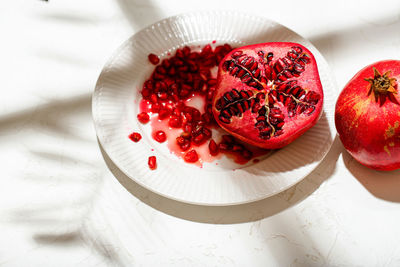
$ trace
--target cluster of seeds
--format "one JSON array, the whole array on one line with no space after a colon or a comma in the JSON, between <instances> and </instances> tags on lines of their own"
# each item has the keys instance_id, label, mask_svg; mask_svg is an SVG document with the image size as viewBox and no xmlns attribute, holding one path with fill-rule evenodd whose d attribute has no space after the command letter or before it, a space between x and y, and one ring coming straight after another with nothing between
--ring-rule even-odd
<instances>
[{"instance_id":1,"label":"cluster of seeds","mask_svg":"<svg viewBox=\"0 0 400 267\"><path fill-rule=\"evenodd\" d=\"M218 145L212 138L212 128L218 127L214 119L212 112L212 101L215 91L216 79L212 76L212 71L232 48L229 44L219 45L214 49L209 45L205 45L200 52L192 51L190 47L186 46L177 50L174 56L162 60L154 54L147 55L149 62L156 66L149 79L144 82L141 92L143 98L150 106L150 111L152 116L156 116L160 121L167 121L169 127L182 130L181 134L176 138L176 143L181 151L185 152L183 158L185 162L192 163L197 162L199 158L195 148L209 141L209 153L214 156L221 152L227 152L239 153L248 160L252 157L252 153L243 146L238 144L232 136L226 135ZM195 95L202 96L205 100L204 112L202 113L194 107L186 105L185 100ZM156 141L162 143L167 139L168 132L161 131L157 131L152 136ZM138 121L144 124L150 121L150 115L146 112L140 112L137 117ZM153 155L149 161L149 165L150 169L155 169L156 164L156 160ZM136 134L131 134L130 138L137 143ZM230 142L226 142L229 138Z\"/></svg>"},{"instance_id":2,"label":"cluster of seeds","mask_svg":"<svg viewBox=\"0 0 400 267\"><path fill-rule=\"evenodd\" d=\"M300 76L305 70L306 65L310 63L310 59L303 51L301 47L294 46L288 51L286 56L275 60L272 52L257 51L258 58L247 55L240 50L232 53L230 60L226 60L222 65L224 71L237 78L246 85L248 89L240 91L234 88L227 92L220 98L216 101L216 109L220 111L219 120L224 123L229 124L233 116L241 117L245 111L249 110L257 115L254 126L259 132L259 136L263 139L268 139L282 134L285 121L285 115L277 103L281 103L286 107L288 116L292 117L298 114L302 114L309 115L313 113L317 104L321 97L318 93L311 91L307 91L297 84L296 78Z\"/></svg>"}]
</instances>

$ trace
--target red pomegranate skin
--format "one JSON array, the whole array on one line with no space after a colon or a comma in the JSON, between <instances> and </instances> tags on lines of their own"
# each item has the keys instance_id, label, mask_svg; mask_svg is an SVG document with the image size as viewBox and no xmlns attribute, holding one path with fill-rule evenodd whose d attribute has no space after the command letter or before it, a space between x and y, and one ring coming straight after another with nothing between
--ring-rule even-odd
<instances>
[{"instance_id":1,"label":"red pomegranate skin","mask_svg":"<svg viewBox=\"0 0 400 267\"><path fill-rule=\"evenodd\" d=\"M389 92L381 94L371 91L371 82L364 80L370 78L374 78L374 67L382 75L389 72L387 76L392 79L393 88L397 91L400 78L400 60L386 60L377 62L362 69L352 78L344 88L338 98L335 111L335 122L337 131L344 146L349 153L360 163L370 168L378 170L394 170L400 168L400 104L400 98L397 92Z\"/></svg>"},{"instance_id":2,"label":"red pomegranate skin","mask_svg":"<svg viewBox=\"0 0 400 267\"><path fill-rule=\"evenodd\" d=\"M236 48L225 56L219 66L216 89L213 101L213 113L216 120L221 127L234 136L244 142L266 149L276 149L281 148L289 144L315 125L319 118L323 107L323 91L319 76L317 65L313 54L305 47L297 43L281 42L271 42ZM248 92L254 95L247 99L246 105L250 104L250 108L244 107L244 111L232 116L228 116L230 120L222 117L221 99L228 94L232 94L233 89L240 93L241 91ZM250 65L237 71L235 76L234 66L229 67L232 60L239 64L243 55L254 58L257 63L256 70L260 70L260 74L249 74L251 78L260 81L259 85L249 86L252 80L243 75L243 69L253 69ZM266 107L267 113L260 115L252 109L250 100L260 92L266 96L259 102L261 107ZM278 111L280 117L277 125L271 125L270 118L272 110ZM286 58L292 60L292 65L284 63L282 68L276 67L277 61ZM261 116L264 116L266 128L255 126ZM279 85L291 82L293 83L284 90L278 90ZM304 104L287 104L287 98L294 99ZM304 55L308 58L305 64L300 58ZM293 116L289 116L289 105L292 112ZM281 78L284 72L289 76ZM310 100L309 94L313 96L314 100ZM272 58L268 57L268 53L272 53ZM296 86L295 93L290 93ZM239 58L235 55L242 52ZM261 57L260 51L265 54ZM292 58L288 57L290 51ZM294 65L299 72L294 70ZM270 74L272 69L275 74ZM293 72L296 76L291 77ZM271 132L266 131L271 128ZM307 107L308 111L304 112Z\"/></svg>"}]
</instances>

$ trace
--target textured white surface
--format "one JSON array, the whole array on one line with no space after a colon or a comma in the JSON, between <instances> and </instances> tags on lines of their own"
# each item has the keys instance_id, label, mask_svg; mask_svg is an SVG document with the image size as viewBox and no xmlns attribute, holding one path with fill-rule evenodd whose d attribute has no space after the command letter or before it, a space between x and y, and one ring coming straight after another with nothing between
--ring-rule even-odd
<instances>
[{"instance_id":1,"label":"textured white surface","mask_svg":"<svg viewBox=\"0 0 400 267\"><path fill-rule=\"evenodd\" d=\"M328 61L340 89L360 67L381 59L400 57L400 3L396 1L334 1L250 1L162 1L107 0L101 1L51 0L47 3L40 1L0 1L0 29L2 36L0 47L2 90L0 109L0 158L1 162L0 199L0 266L400 266L400 172L383 173L372 171L356 163L342 148L340 142L335 142L326 159L312 174L295 186L273 197L254 203L229 207L208 207L185 204L162 198L130 182L107 160L110 168L129 191L118 182L106 166L99 150L91 118L91 95L100 71L111 53L129 36L155 21L183 12L212 8L246 11L270 18L292 29L310 40Z\"/></svg>"},{"instance_id":2,"label":"textured white surface","mask_svg":"<svg viewBox=\"0 0 400 267\"><path fill-rule=\"evenodd\" d=\"M145 28L130 38L115 51L100 75L93 97L93 114L96 131L101 144L114 163L126 174L146 188L167 197L190 203L205 205L225 205L240 204L265 198L280 192L299 182L317 166L328 152L336 133L334 122L334 105L337 90L326 62L318 51L306 40L283 26L262 17L236 12L207 12L203 11L170 17ZM201 167L188 165L169 152L165 144L158 144L145 136L151 136L151 129L140 124L136 119L139 108L140 92L143 83L150 75L152 68L146 56L152 52L163 55L185 45L195 46L200 43L204 45L217 40L217 45L227 42L237 47L262 42L282 41L300 43L308 48L315 55L324 91L324 106L321 118L315 126L297 140L288 146L273 153L256 164L250 162L244 166L235 164L224 158L210 164L206 163ZM147 157L152 154L157 156L158 171L151 171L147 166ZM140 132L144 137L140 143L134 143L126 137L133 132Z\"/></svg>"}]
</instances>

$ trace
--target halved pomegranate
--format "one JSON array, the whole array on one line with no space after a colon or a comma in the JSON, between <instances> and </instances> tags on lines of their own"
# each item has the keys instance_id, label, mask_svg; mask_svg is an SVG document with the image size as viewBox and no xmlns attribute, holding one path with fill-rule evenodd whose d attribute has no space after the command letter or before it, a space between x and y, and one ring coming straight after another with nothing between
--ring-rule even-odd
<instances>
[{"instance_id":1,"label":"halved pomegranate","mask_svg":"<svg viewBox=\"0 0 400 267\"><path fill-rule=\"evenodd\" d=\"M319 119L323 105L323 91L319 77L317 65L313 55L308 49L298 43L278 42L273 42L240 47L227 54L220 63L215 94L214 94L212 111L216 120L221 127L242 141L262 148L273 149L280 148L292 142L315 124Z\"/></svg>"}]
</instances>

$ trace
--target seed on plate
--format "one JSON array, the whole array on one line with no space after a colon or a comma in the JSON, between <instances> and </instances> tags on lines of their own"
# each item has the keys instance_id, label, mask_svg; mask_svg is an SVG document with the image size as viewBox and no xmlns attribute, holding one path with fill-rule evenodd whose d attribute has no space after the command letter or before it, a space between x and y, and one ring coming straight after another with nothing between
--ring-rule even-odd
<instances>
[{"instance_id":1,"label":"seed on plate","mask_svg":"<svg viewBox=\"0 0 400 267\"><path fill-rule=\"evenodd\" d=\"M129 137L133 142L138 142L140 141L142 137L140 133L136 132L134 132L130 134Z\"/></svg>"},{"instance_id":2,"label":"seed on plate","mask_svg":"<svg viewBox=\"0 0 400 267\"><path fill-rule=\"evenodd\" d=\"M150 169L151 170L155 170L157 167L156 157L154 156L150 156L148 159L148 165Z\"/></svg>"}]
</instances>

